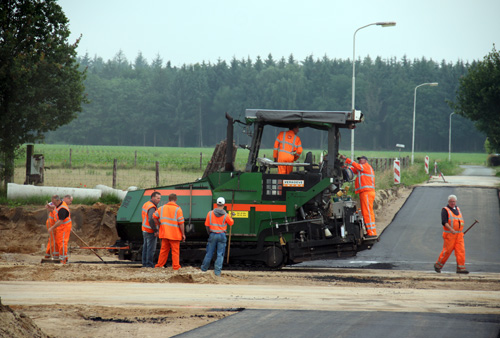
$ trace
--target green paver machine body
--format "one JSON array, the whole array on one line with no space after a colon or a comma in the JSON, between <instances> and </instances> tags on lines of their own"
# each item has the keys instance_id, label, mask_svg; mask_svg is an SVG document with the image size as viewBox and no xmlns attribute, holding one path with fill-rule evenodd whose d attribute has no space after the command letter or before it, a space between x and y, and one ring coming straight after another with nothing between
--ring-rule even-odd
<instances>
[{"instance_id":1,"label":"green paver machine body","mask_svg":"<svg viewBox=\"0 0 500 338\"><path fill-rule=\"evenodd\" d=\"M238 121L252 131L251 145L244 147L250 150L244 171L233 170L232 146L227 147L226 160L222 168L194 182L139 190L128 192L118 212L117 219L117 228L120 239L116 246L128 248L119 250L120 259L140 260L142 247L141 212L143 204L149 200L152 192L159 191L162 195L160 205L167 204L170 192L177 195L177 203L183 210L185 221L186 241L181 243L181 260L187 262L198 262L203 259L208 236L205 226L205 219L208 212L214 208L216 199L222 196L226 201L226 210L233 215L235 222L231 230L229 263L264 265L275 268L308 260L331 258L354 254L366 244L362 219L354 202L348 197L338 198L336 194L347 180L352 179L352 174L337 157L340 138L340 128L354 128L355 124L361 121L361 113L357 111L311 111L246 109L244 122ZM328 132L328 148L321 163L313 163L312 153L308 152L303 162L286 164L295 167L291 174L278 174L274 169L279 164L269 159L258 157L265 127L271 126L286 128L295 124L302 128L312 128ZM228 145L233 145L233 119L226 114L228 122Z\"/></svg>"}]
</instances>

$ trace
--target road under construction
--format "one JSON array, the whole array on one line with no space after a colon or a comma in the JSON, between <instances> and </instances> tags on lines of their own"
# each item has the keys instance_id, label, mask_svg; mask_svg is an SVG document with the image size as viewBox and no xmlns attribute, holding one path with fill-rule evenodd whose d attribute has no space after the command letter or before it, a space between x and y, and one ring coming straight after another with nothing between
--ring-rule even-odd
<instances>
[{"instance_id":1,"label":"road under construction","mask_svg":"<svg viewBox=\"0 0 500 338\"><path fill-rule=\"evenodd\" d=\"M113 307L141 312L145 308L228 310L235 314L209 324L183 333L179 337L231 337L237 334L244 337L296 336L375 337L432 337L437 336L470 337L498 337L500 332L500 252L497 247L500 240L499 178L492 176L490 170L486 176L482 167L475 168L466 167L465 171L468 175L432 180L415 188L393 220L370 250L364 250L355 257L302 263L271 274L284 276L279 283L237 284L225 281L204 284L182 281L181 275L177 276L178 283L148 283L147 288L141 282L85 281L46 281L16 280L0 282L0 292L3 303L16 306L67 305ZM450 194L456 195L468 228L475 220L480 221L465 235L466 265L471 274L464 276L456 274L454 256L450 257L441 274L434 273L433 266L442 247L440 212ZM295 272L311 282L307 285L298 283L291 277ZM228 276L241 277L256 273L227 271ZM112 273L113 266L108 265L107 272ZM264 277L272 272L259 272Z\"/></svg>"}]
</instances>

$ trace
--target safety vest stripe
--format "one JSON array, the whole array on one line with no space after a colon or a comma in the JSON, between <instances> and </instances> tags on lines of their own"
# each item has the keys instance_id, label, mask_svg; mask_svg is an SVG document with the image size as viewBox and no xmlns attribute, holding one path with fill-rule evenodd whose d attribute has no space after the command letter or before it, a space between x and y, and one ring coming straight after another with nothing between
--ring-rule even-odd
<instances>
[{"instance_id":1,"label":"safety vest stripe","mask_svg":"<svg viewBox=\"0 0 500 338\"><path fill-rule=\"evenodd\" d=\"M153 230L151 226L149 224L145 224L149 222L148 216L148 212L150 208L148 209L143 207L142 210L142 211L145 216L146 217L143 217L142 227L152 230ZM154 205L153 203L149 203L148 206L153 205L151 206L155 208L155 210L158 209Z\"/></svg>"},{"instance_id":2,"label":"safety vest stripe","mask_svg":"<svg viewBox=\"0 0 500 338\"><path fill-rule=\"evenodd\" d=\"M460 215L456 215L447 207L445 207L446 210L448 214L448 223L454 230L455 226L455 221L456 221L460 222L458 226L459 230L455 230L455 233L462 233L464 228L460 229L460 224L463 223L463 218L459 208L457 207L456 207L459 214ZM446 233L452 233L451 231L447 230L447 228L443 226L443 232Z\"/></svg>"},{"instance_id":3,"label":"safety vest stripe","mask_svg":"<svg viewBox=\"0 0 500 338\"><path fill-rule=\"evenodd\" d=\"M225 214L223 219L222 224L217 224L212 221L212 216L214 216L214 215L213 211L210 211L209 224L211 232L218 233L222 233L226 232L227 226L226 220L227 216L227 214Z\"/></svg>"},{"instance_id":4,"label":"safety vest stripe","mask_svg":"<svg viewBox=\"0 0 500 338\"><path fill-rule=\"evenodd\" d=\"M294 148L302 148L302 145L296 145L295 142L297 136L295 134L292 142L289 142L285 140L282 140L278 138L278 148L274 148L274 150L276 150L279 152L288 153L286 154L294 155ZM291 152L284 149L284 145L290 145L292 148ZM283 138L286 138L286 133L282 133L284 134L281 134Z\"/></svg>"},{"instance_id":5,"label":"safety vest stripe","mask_svg":"<svg viewBox=\"0 0 500 338\"><path fill-rule=\"evenodd\" d=\"M179 209L180 211L180 207L177 207L174 214L174 218L168 217L166 217L163 213L165 212L166 208L162 208L162 213L159 218L160 224L170 226L174 227L179 228L179 224L177 223L181 223L185 220L184 219L181 215L180 217L177 216Z\"/></svg>"},{"instance_id":6,"label":"safety vest stripe","mask_svg":"<svg viewBox=\"0 0 500 338\"><path fill-rule=\"evenodd\" d=\"M356 191L359 190L367 188L375 188L375 187L371 185L367 185L365 186L361 186L357 189L356 190Z\"/></svg>"},{"instance_id":7,"label":"safety vest stripe","mask_svg":"<svg viewBox=\"0 0 500 338\"><path fill-rule=\"evenodd\" d=\"M293 150L292 152L280 149L279 152L280 153L286 153L292 155L293 155Z\"/></svg>"},{"instance_id":8,"label":"safety vest stripe","mask_svg":"<svg viewBox=\"0 0 500 338\"><path fill-rule=\"evenodd\" d=\"M363 165L361 165L361 172L360 170L357 174L356 181L358 183L358 187L356 189L355 187L355 192L357 192L363 189L375 189L374 180L372 179L370 180L370 184L366 185L362 185L362 177L367 176L365 177L373 178L376 176L372 173L373 174L366 173L362 170L364 170Z\"/></svg>"}]
</instances>

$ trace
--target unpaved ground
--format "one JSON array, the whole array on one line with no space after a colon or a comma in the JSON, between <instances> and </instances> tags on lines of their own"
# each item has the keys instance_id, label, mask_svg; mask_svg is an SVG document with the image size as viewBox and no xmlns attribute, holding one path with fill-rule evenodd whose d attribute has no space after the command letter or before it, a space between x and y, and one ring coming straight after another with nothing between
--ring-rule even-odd
<instances>
[{"instance_id":1,"label":"unpaved ground","mask_svg":"<svg viewBox=\"0 0 500 338\"><path fill-rule=\"evenodd\" d=\"M115 256L104 250L98 251L105 263L93 254L76 247L83 245L74 237L71 241L70 265L40 264L47 237L43 222L45 210L38 208L22 208L12 209L0 208L0 294L3 303L15 311L0 310L0 336L19 337L43 337L43 333L55 337L107 337L126 336L169 337L209 323L235 313L242 308L288 308L341 310L416 311L463 313L500 313L499 274L473 274L466 276L445 273L380 270L352 270L340 269L308 270L286 267L280 271L235 271L223 270L222 278L216 278L211 272L203 273L196 267L185 266L178 273L168 269L142 269L139 264L118 262ZM75 220L75 231L93 246L112 245L117 237L113 227L113 217L116 207L97 205L92 207L73 206L71 210ZM379 234L389 224L410 193L410 189L404 189L389 194L378 201L377 226ZM157 301L137 300L134 294L137 286ZM25 299L16 291L19 285L27 290L24 294L33 292L33 298ZM93 298L92 287L96 295L102 293L102 297ZM4 331L15 326L18 331ZM175 297L171 295L173 289L177 290ZM56 289L57 297L52 293Z\"/></svg>"}]
</instances>

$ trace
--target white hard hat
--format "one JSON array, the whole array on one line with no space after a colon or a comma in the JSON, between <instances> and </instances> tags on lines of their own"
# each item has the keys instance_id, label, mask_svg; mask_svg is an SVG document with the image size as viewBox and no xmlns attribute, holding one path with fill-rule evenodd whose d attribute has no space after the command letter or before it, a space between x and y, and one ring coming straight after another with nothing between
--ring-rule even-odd
<instances>
[{"instance_id":1,"label":"white hard hat","mask_svg":"<svg viewBox=\"0 0 500 338\"><path fill-rule=\"evenodd\" d=\"M217 205L225 205L225 199L223 197L219 197L217 200Z\"/></svg>"}]
</instances>

